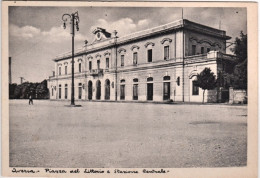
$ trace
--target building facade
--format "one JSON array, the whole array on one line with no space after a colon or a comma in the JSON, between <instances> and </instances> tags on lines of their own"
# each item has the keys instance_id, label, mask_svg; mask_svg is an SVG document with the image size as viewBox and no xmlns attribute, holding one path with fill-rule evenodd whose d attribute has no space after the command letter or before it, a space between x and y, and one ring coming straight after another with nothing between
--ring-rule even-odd
<instances>
[{"instance_id":1,"label":"building facade","mask_svg":"<svg viewBox=\"0 0 260 178\"><path fill-rule=\"evenodd\" d=\"M160 101L201 102L203 95L202 89L196 86L196 76L206 67L210 68L217 77L219 72L225 70L225 66L234 62L234 56L226 54L226 42L230 37L226 36L226 32L203 25L189 21L185 19L181 20L121 37L117 36L116 30L112 34L101 28L97 28L93 31L94 37L94 41L88 45L87 40L81 49L75 51L74 64L75 82L75 100L95 100ZM55 64L55 74L48 79L48 87L50 91L50 99L61 100L71 100L71 52L55 57L53 60ZM218 87L217 89L205 92L205 98L207 102L217 102L218 98Z\"/></svg>"}]
</instances>

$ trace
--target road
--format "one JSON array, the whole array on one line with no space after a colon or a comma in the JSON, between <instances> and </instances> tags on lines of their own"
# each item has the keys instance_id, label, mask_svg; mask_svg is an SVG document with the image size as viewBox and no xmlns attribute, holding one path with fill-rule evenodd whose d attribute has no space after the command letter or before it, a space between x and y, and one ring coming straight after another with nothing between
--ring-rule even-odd
<instances>
[{"instance_id":1,"label":"road","mask_svg":"<svg viewBox=\"0 0 260 178\"><path fill-rule=\"evenodd\" d=\"M70 102L50 101L40 101L34 100L34 105L28 105L28 100L10 100L10 167L38 167L65 168L69 167L82 168L143 168L147 167L154 168L206 167L219 167L246 166L247 158L247 106L211 105L173 104L132 103L98 102L75 102L83 106L78 108L64 107Z\"/></svg>"}]
</instances>

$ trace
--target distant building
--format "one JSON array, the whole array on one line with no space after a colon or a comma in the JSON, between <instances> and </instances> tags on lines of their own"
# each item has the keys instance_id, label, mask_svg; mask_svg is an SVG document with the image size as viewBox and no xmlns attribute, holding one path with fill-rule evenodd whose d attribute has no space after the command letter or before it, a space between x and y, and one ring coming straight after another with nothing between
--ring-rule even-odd
<instances>
[{"instance_id":1,"label":"distant building","mask_svg":"<svg viewBox=\"0 0 260 178\"><path fill-rule=\"evenodd\" d=\"M230 39L223 30L219 30L183 19L171 23L121 37L117 37L116 30L112 34L101 28L97 28L92 32L95 36L95 40L89 44L85 40L85 46L75 52L75 100L110 100L163 101L171 100L175 101L194 102L201 102L203 93L201 89L196 86L196 75L202 71L205 67L209 67L217 77L219 71L225 70L225 66L229 64L234 60L234 56L226 55L226 40ZM69 100L71 89L71 52L61 55L53 59L55 63L55 74L49 80L50 99L56 99ZM214 90L205 92L205 97L207 102L217 102L218 89Z\"/></svg>"}]
</instances>

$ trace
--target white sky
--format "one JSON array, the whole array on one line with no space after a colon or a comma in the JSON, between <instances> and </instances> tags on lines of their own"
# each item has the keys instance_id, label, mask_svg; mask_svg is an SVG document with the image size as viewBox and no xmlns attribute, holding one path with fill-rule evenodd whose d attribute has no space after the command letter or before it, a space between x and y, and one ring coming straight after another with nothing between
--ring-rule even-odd
<instances>
[{"instance_id":1,"label":"white sky","mask_svg":"<svg viewBox=\"0 0 260 178\"><path fill-rule=\"evenodd\" d=\"M101 27L106 29L110 32L117 29L119 37L131 33L165 24L177 20L181 19L181 8L161 8L157 7L151 8L147 8L130 7L126 8L122 7L118 8L108 7L75 7L71 8L65 7L9 7L9 54L12 58L12 83L20 83L20 77L24 77L27 81L34 82L40 82L52 75L54 68L54 63L52 60L55 56L71 50L71 38L68 27L65 31L62 26L64 22L60 19L64 13L72 13L78 10L80 19L80 31L76 32L75 43L76 48L81 47L86 39L90 42L93 41L93 37L92 30L96 27ZM215 28L219 28L219 23L221 19L221 29L226 31L227 35L232 37L231 41L238 37L241 31L247 34L247 25L246 8L184 8L184 18L195 22L210 26Z\"/></svg>"}]
</instances>

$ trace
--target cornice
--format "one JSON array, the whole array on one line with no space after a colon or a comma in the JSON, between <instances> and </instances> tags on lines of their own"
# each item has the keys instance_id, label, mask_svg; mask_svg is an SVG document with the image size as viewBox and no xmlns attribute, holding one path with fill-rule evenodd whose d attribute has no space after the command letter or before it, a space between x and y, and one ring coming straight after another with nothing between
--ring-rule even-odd
<instances>
[{"instance_id":1,"label":"cornice","mask_svg":"<svg viewBox=\"0 0 260 178\"><path fill-rule=\"evenodd\" d=\"M166 33L170 33L177 30L184 29L182 28L189 30L196 31L200 33L204 33L213 36L224 39L229 39L231 38L225 35L225 31L220 30L200 24L186 20L187 19L182 19L171 23L160 26L146 30L134 33L123 37L117 38L110 38L108 44L105 44L92 49L85 49L75 53L75 57L86 54L106 49L115 46L119 46L127 43L131 43L135 41L139 41L145 39L145 38L149 38L153 36L158 36L162 35ZM68 59L71 58L71 54L69 54L61 57L57 57L52 60L57 61ZM216 44L214 45L218 45L220 44Z\"/></svg>"}]
</instances>

